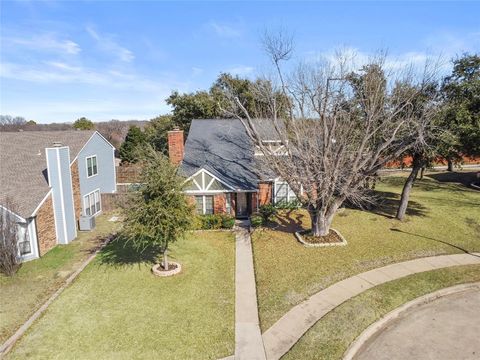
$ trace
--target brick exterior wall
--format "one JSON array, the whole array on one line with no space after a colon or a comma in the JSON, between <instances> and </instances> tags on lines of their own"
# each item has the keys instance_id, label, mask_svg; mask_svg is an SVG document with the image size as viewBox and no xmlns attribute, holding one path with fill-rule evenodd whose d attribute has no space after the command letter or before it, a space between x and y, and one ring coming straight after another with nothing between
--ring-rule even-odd
<instances>
[{"instance_id":1,"label":"brick exterior wall","mask_svg":"<svg viewBox=\"0 0 480 360\"><path fill-rule=\"evenodd\" d=\"M251 199L251 203L252 213L254 213L258 211L258 194L256 193L252 193Z\"/></svg>"},{"instance_id":2,"label":"brick exterior wall","mask_svg":"<svg viewBox=\"0 0 480 360\"><path fill-rule=\"evenodd\" d=\"M53 209L53 204L51 194L40 208L37 213L36 220L37 234L39 249L40 256L44 255L47 252L57 244L56 236L55 223Z\"/></svg>"},{"instance_id":3,"label":"brick exterior wall","mask_svg":"<svg viewBox=\"0 0 480 360\"><path fill-rule=\"evenodd\" d=\"M177 165L183 160L184 154L184 137L183 130L174 130L168 132L168 143L169 157L172 164Z\"/></svg>"},{"instance_id":4,"label":"brick exterior wall","mask_svg":"<svg viewBox=\"0 0 480 360\"><path fill-rule=\"evenodd\" d=\"M75 161L71 166L72 186L74 202L75 215L77 224L78 227L78 222L82 212L82 201L80 189L80 183L78 166L78 162L76 159Z\"/></svg>"},{"instance_id":5,"label":"brick exterior wall","mask_svg":"<svg viewBox=\"0 0 480 360\"><path fill-rule=\"evenodd\" d=\"M225 194L217 194L219 195L214 195L214 214L226 214L226 199Z\"/></svg>"},{"instance_id":6,"label":"brick exterior wall","mask_svg":"<svg viewBox=\"0 0 480 360\"><path fill-rule=\"evenodd\" d=\"M266 183L259 183L258 188L259 188L258 197L258 201L259 205L271 204L272 194L272 183L268 182L264 182Z\"/></svg>"},{"instance_id":7,"label":"brick exterior wall","mask_svg":"<svg viewBox=\"0 0 480 360\"><path fill-rule=\"evenodd\" d=\"M116 167L116 180L117 184L122 184L139 183L141 178L141 170L142 170L140 166L136 164L123 164Z\"/></svg>"}]
</instances>

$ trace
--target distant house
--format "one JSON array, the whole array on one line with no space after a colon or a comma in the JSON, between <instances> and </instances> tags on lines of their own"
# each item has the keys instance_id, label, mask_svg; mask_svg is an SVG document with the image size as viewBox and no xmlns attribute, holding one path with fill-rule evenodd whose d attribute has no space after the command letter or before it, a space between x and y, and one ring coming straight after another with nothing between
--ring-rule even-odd
<instances>
[{"instance_id":1,"label":"distant house","mask_svg":"<svg viewBox=\"0 0 480 360\"><path fill-rule=\"evenodd\" d=\"M248 136L242 123L236 119L209 119L205 120L193 120L184 146L183 131L178 130L170 131L168 135L169 155L172 163L179 164L181 172L186 177L188 182L186 192L195 202L198 214L228 213L240 218L247 217L258 209L260 205L271 203L289 202L295 200L296 196L286 182L265 170L259 159L264 155L257 150ZM275 138L273 129L268 126L268 122L258 120L258 128L262 132L262 136L273 151L281 151L283 145Z\"/></svg>"},{"instance_id":2,"label":"distant house","mask_svg":"<svg viewBox=\"0 0 480 360\"><path fill-rule=\"evenodd\" d=\"M112 193L116 191L114 155L114 147L101 135L95 131L26 131L22 132L0 132L0 207L2 211L12 212L18 220L20 239L19 247L21 256L24 261L40 257L57 244L67 244L76 238L80 216L96 216L102 212L101 193ZM7 202L13 204L12 209L6 209Z\"/></svg>"}]
</instances>

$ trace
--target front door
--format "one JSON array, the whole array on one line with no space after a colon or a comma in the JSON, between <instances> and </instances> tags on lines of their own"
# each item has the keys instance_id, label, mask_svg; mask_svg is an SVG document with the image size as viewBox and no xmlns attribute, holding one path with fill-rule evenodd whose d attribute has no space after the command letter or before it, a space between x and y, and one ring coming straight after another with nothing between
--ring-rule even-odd
<instances>
[{"instance_id":1,"label":"front door","mask_svg":"<svg viewBox=\"0 0 480 360\"><path fill-rule=\"evenodd\" d=\"M242 218L243 217L248 217L248 208L247 193L241 192L240 192L236 194L236 217Z\"/></svg>"}]
</instances>

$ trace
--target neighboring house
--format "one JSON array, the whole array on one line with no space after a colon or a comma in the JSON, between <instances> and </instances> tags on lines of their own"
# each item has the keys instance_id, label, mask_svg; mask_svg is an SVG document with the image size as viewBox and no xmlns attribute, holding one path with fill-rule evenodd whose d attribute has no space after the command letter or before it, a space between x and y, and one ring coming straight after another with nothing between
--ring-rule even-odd
<instances>
[{"instance_id":1,"label":"neighboring house","mask_svg":"<svg viewBox=\"0 0 480 360\"><path fill-rule=\"evenodd\" d=\"M21 236L19 240L20 255L24 261L40 257L57 244L69 244L77 235L79 216L97 216L102 210L101 193L112 193L116 191L114 154L114 147L97 131L25 131L23 132L0 132L0 208L4 211L9 211L16 216ZM6 209L7 201L12 204L12 209Z\"/></svg>"},{"instance_id":2,"label":"neighboring house","mask_svg":"<svg viewBox=\"0 0 480 360\"><path fill-rule=\"evenodd\" d=\"M188 182L186 192L195 201L197 213L202 214L227 213L240 218L247 217L257 210L260 205L271 203L289 202L296 199L295 195L286 182L264 170L260 160L263 154L257 150L248 136L242 123L236 119L209 119L205 120L193 120L184 146L183 131L178 130L170 131L168 135L169 155L172 163L179 164L182 174L186 177ZM265 142L269 144L272 151L281 153L282 145L274 136L268 122L257 120L257 127L261 132Z\"/></svg>"}]
</instances>

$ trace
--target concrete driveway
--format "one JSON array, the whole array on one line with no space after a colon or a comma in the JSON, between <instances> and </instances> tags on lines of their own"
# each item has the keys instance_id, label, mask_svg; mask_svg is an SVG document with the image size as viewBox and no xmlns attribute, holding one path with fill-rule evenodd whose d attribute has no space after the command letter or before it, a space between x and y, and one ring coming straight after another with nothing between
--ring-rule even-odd
<instances>
[{"instance_id":1,"label":"concrete driveway","mask_svg":"<svg viewBox=\"0 0 480 360\"><path fill-rule=\"evenodd\" d=\"M381 330L369 341L363 347L355 356L355 360L394 360L398 359L433 360L480 360L480 290L470 290L465 292L453 294L433 301L410 310L388 325L385 329Z\"/></svg>"}]
</instances>

